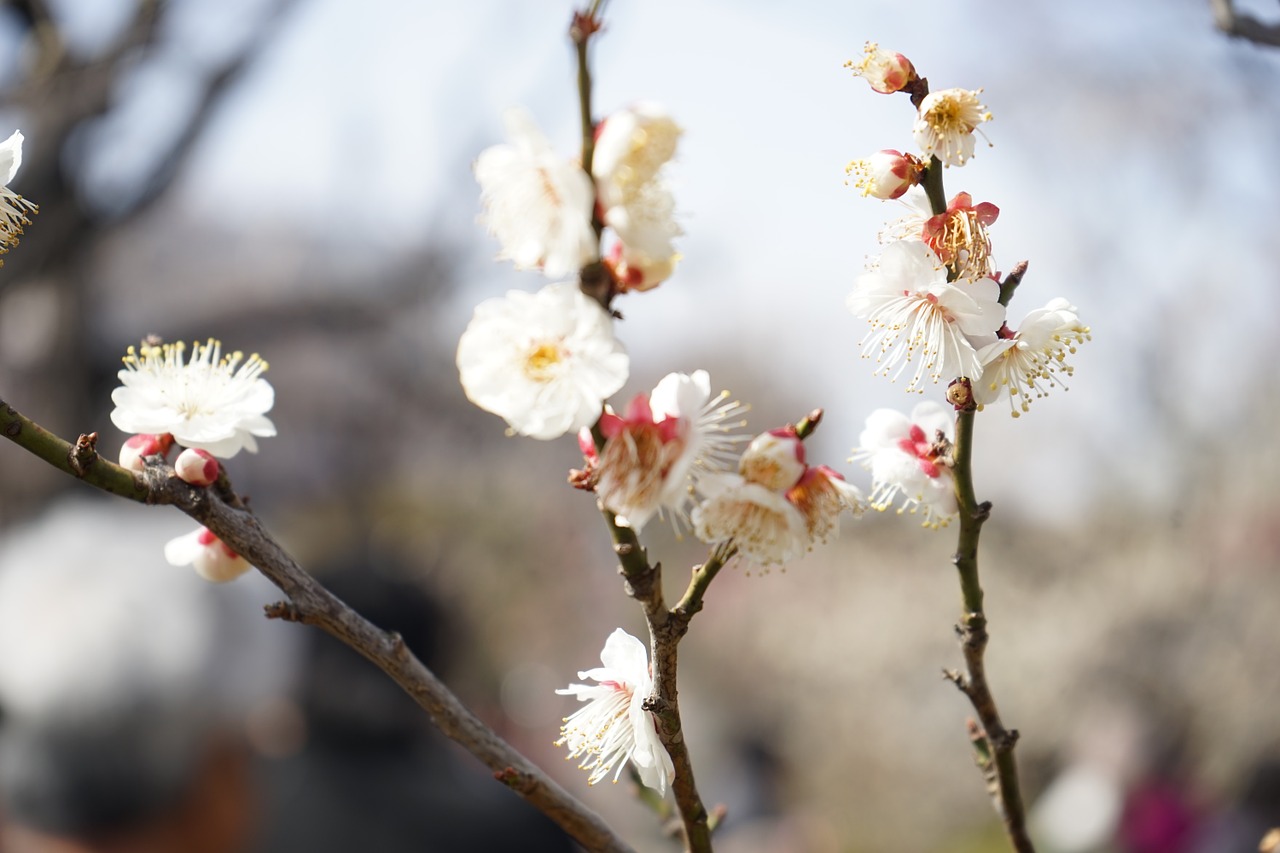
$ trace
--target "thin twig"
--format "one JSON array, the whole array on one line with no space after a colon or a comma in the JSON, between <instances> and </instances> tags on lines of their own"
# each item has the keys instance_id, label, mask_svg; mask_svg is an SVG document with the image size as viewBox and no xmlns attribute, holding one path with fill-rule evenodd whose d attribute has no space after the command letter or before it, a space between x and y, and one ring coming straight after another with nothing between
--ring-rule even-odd
<instances>
[{"instance_id":1,"label":"thin twig","mask_svg":"<svg viewBox=\"0 0 1280 853\"><path fill-rule=\"evenodd\" d=\"M56 437L0 400L0 433L55 467L95 487L141 503L172 505L199 522L249 561L287 596L289 602L271 606L267 615L318 627L347 645L383 670L426 711L434 725L489 767L497 779L535 806L589 850L628 853L633 849L614 834L597 814L573 797L468 710L446 686L410 652L399 635L379 629L336 597L308 573L269 535L250 511L229 505L212 490L187 485L166 465L151 466L141 473L132 472L96 455L86 437L75 445Z\"/></svg>"}]
</instances>

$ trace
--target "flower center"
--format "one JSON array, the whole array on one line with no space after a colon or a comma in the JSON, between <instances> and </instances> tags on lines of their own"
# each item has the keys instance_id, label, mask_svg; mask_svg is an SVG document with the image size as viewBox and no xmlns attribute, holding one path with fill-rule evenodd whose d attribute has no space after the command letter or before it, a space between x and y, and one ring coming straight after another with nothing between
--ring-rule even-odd
<instances>
[{"instance_id":1,"label":"flower center","mask_svg":"<svg viewBox=\"0 0 1280 853\"><path fill-rule=\"evenodd\" d=\"M555 372L555 368L563 359L563 353L556 342L540 342L527 354L524 365L524 372L531 380L541 382L549 381Z\"/></svg>"}]
</instances>

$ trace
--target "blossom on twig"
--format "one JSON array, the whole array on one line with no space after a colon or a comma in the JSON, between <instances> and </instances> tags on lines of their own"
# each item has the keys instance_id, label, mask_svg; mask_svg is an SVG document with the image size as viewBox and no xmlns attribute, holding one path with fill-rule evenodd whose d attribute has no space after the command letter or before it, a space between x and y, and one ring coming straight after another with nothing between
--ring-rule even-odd
<instances>
[{"instance_id":1,"label":"blossom on twig","mask_svg":"<svg viewBox=\"0 0 1280 853\"><path fill-rule=\"evenodd\" d=\"M185 345L181 342L161 345L144 343L138 348L130 346L118 376L122 385L113 391L111 420L120 430L130 433L169 434L184 447L203 449L220 458L233 458L242 449L257 452L257 438L277 435L275 425L264 415L274 404L274 390L262 376L268 364L255 353L247 358L239 351L223 356L220 342L211 338L205 344L193 343L189 360L184 362Z\"/></svg>"},{"instance_id":2,"label":"blossom on twig","mask_svg":"<svg viewBox=\"0 0 1280 853\"><path fill-rule=\"evenodd\" d=\"M500 243L499 259L511 259L519 269L539 269L551 279L575 273L597 257L597 243L591 220L595 197L591 181L577 163L558 157L525 110L511 109L504 116L510 144L498 144L483 151L474 163L474 173L481 186L482 221Z\"/></svg>"},{"instance_id":3,"label":"blossom on twig","mask_svg":"<svg viewBox=\"0 0 1280 853\"><path fill-rule=\"evenodd\" d=\"M1050 388L1063 383L1062 377L1072 375L1074 368L1065 362L1067 355L1075 352L1077 345L1091 339L1091 330L1080 323L1076 308L1065 299L1055 298L1044 307L1029 312L1015 334L1003 326L999 339L982 348L977 354L984 365L981 380L972 383L976 401L983 405L994 402L1006 388L1013 417L1029 410L1032 399L1045 396Z\"/></svg>"},{"instance_id":4,"label":"blossom on twig","mask_svg":"<svg viewBox=\"0 0 1280 853\"><path fill-rule=\"evenodd\" d=\"M892 409L878 409L869 415L851 461L860 461L871 470L873 483L868 505L880 511L888 509L900 495L904 502L900 511L923 512L925 526L944 527L958 510L949 458L954 429L950 413L940 403L925 401L916 405L909 416Z\"/></svg>"},{"instance_id":5,"label":"blossom on twig","mask_svg":"<svg viewBox=\"0 0 1280 853\"><path fill-rule=\"evenodd\" d=\"M0 144L0 225L0 255L17 244L25 226L31 224L27 214L38 213L38 207L7 187L13 179L22 163L22 145L25 138L21 132L15 130L11 136Z\"/></svg>"},{"instance_id":6,"label":"blossom on twig","mask_svg":"<svg viewBox=\"0 0 1280 853\"><path fill-rule=\"evenodd\" d=\"M925 154L935 156L947 166L963 166L974 154L975 144L973 134L980 124L992 120L992 115L980 101L981 89L975 90L952 88L929 93L921 102L913 128L913 138Z\"/></svg>"},{"instance_id":7,"label":"blossom on twig","mask_svg":"<svg viewBox=\"0 0 1280 853\"><path fill-rule=\"evenodd\" d=\"M601 415L604 400L622 387L628 376L629 358L614 336L611 318L600 305L582 294L575 283L559 283L546 286L535 295L516 290L480 303L459 342L456 360L466 397L478 406L505 419L515 433L541 439L551 439L593 424Z\"/></svg>"},{"instance_id":8,"label":"blossom on twig","mask_svg":"<svg viewBox=\"0 0 1280 853\"><path fill-rule=\"evenodd\" d=\"M881 49L876 43L868 41L864 47L864 55L861 59L845 61L844 67L851 69L854 75L862 77L866 80L874 91L884 94L891 94L900 91L917 78L915 70L911 62L902 54Z\"/></svg>"},{"instance_id":9,"label":"blossom on twig","mask_svg":"<svg viewBox=\"0 0 1280 853\"><path fill-rule=\"evenodd\" d=\"M597 684L570 684L567 688L555 690L557 694L574 696L587 704L565 718L556 746L568 746L570 759L583 758L580 768L589 771L588 784L596 784L612 772L615 783L628 760L633 764L643 784L663 794L674 777L674 765L659 738L652 715L642 705L654 687L645 644L621 629L616 629L609 637L601 653L602 666L578 673L578 678L594 680Z\"/></svg>"}]
</instances>

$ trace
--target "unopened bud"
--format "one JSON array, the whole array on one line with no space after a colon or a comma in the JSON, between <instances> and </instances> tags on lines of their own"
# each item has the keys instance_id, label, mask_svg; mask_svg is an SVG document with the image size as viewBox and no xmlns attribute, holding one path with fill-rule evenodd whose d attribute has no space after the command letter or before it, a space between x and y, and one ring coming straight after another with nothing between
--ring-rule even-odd
<instances>
[{"instance_id":1,"label":"unopened bud","mask_svg":"<svg viewBox=\"0 0 1280 853\"><path fill-rule=\"evenodd\" d=\"M887 149L876 152L869 157L852 161L846 168L846 172L853 180L855 186L862 190L863 195L887 200L899 198L911 187L919 183L924 164L914 156L891 149Z\"/></svg>"},{"instance_id":2,"label":"unopened bud","mask_svg":"<svg viewBox=\"0 0 1280 853\"><path fill-rule=\"evenodd\" d=\"M220 470L218 461L208 451L192 448L186 448L179 455L174 464L175 472L179 478L190 484L198 486L208 486L216 481Z\"/></svg>"},{"instance_id":3,"label":"unopened bud","mask_svg":"<svg viewBox=\"0 0 1280 853\"><path fill-rule=\"evenodd\" d=\"M681 256L677 252L665 258L655 260L640 252L626 249L621 243L615 243L609 254L603 261L614 277L619 292L642 292L656 287L672 275Z\"/></svg>"},{"instance_id":4,"label":"unopened bud","mask_svg":"<svg viewBox=\"0 0 1280 853\"><path fill-rule=\"evenodd\" d=\"M739 472L745 480L761 485L773 491L785 491L795 485L804 473L806 467L804 446L792 428L780 428L761 434L752 441L742 456L739 465Z\"/></svg>"},{"instance_id":5,"label":"unopened bud","mask_svg":"<svg viewBox=\"0 0 1280 853\"><path fill-rule=\"evenodd\" d=\"M145 457L153 455L165 456L171 447L173 440L171 435L166 433L157 435L153 434L136 434L127 439L122 446L119 455L119 462L120 466L130 470L141 471L145 469Z\"/></svg>"},{"instance_id":6,"label":"unopened bud","mask_svg":"<svg viewBox=\"0 0 1280 853\"><path fill-rule=\"evenodd\" d=\"M948 386L946 394L947 399L958 411L971 411L976 407L970 379L961 377L952 381Z\"/></svg>"},{"instance_id":7,"label":"unopened bud","mask_svg":"<svg viewBox=\"0 0 1280 853\"><path fill-rule=\"evenodd\" d=\"M216 583L230 581L244 573L252 566L207 528L202 527L193 532L169 541L164 550L166 560L172 565L178 566L189 565L204 579Z\"/></svg>"}]
</instances>

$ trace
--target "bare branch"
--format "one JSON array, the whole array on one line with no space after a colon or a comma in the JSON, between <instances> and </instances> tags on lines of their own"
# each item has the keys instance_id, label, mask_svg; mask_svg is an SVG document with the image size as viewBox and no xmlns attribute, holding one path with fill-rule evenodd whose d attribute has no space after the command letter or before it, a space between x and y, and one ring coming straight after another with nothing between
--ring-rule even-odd
<instances>
[{"instance_id":1,"label":"bare branch","mask_svg":"<svg viewBox=\"0 0 1280 853\"><path fill-rule=\"evenodd\" d=\"M1210 0L1211 7L1216 27L1229 36L1243 38L1261 45L1280 47L1280 25L1269 25L1247 14L1236 12L1233 0Z\"/></svg>"}]
</instances>

